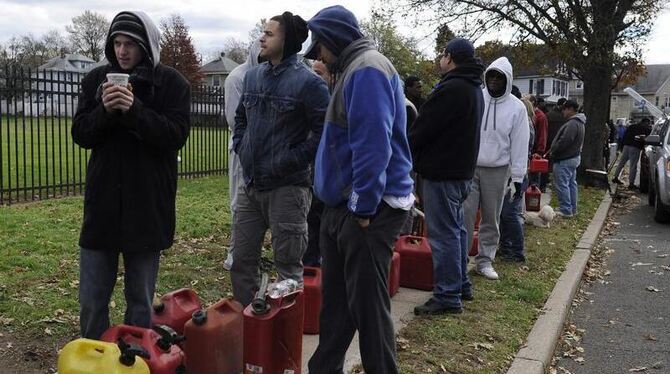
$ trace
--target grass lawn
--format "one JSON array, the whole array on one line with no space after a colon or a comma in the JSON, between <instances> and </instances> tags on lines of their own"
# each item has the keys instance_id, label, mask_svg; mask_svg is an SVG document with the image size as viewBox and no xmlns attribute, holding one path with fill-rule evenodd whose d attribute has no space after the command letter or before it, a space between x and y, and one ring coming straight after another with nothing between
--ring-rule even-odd
<instances>
[{"instance_id":1,"label":"grass lawn","mask_svg":"<svg viewBox=\"0 0 670 374\"><path fill-rule=\"evenodd\" d=\"M56 341L70 338L78 334L78 249L77 244L82 215L83 197L72 197L10 206L0 206L0 254L0 327L0 331L35 338L42 337ZM211 177L188 180L180 180L177 198L177 242L162 258L157 292L161 293L183 287L193 287L205 302L213 302L228 294L230 285L225 271L221 267L226 255L224 246L228 244L230 228L227 177ZM117 323L122 321L124 306L121 283L119 282L113 297L112 320ZM44 336L48 327L50 336Z\"/></svg>"},{"instance_id":2,"label":"grass lawn","mask_svg":"<svg viewBox=\"0 0 670 374\"><path fill-rule=\"evenodd\" d=\"M400 332L398 354L401 373L499 373L505 371L530 330L540 310L571 255L577 241L599 205L603 191L581 188L579 217L573 220L555 221L550 230L527 227L526 242L529 261L526 265L499 263L495 264L502 280L493 282L474 276L475 301L467 302L463 315L417 318ZM49 346L61 345L78 334L78 311L77 296L78 262L77 241L80 227L83 201L80 196L61 199L0 207L0 326L0 335L20 337L30 341L38 340ZM175 246L166 252L162 260L158 284L159 293L183 287L193 287L205 303L212 303L230 293L229 275L222 268L230 230L230 220L226 177L208 177L199 179L180 180L177 203L177 238ZM113 297L112 320L117 323L121 321L124 304L120 282Z\"/></svg>"},{"instance_id":3,"label":"grass lawn","mask_svg":"<svg viewBox=\"0 0 670 374\"><path fill-rule=\"evenodd\" d=\"M85 182L86 164L90 152L83 149L74 143L70 134L71 119L51 117L8 117L3 114L0 118L0 190L5 191L3 198L12 200L31 199L34 195L42 198L55 195L60 196L81 193L82 187L74 185ZM178 171L183 174L203 175L208 171L217 171L222 174L227 168L228 128L214 128L192 127L188 141L180 153L181 160Z\"/></svg>"},{"instance_id":4,"label":"grass lawn","mask_svg":"<svg viewBox=\"0 0 670 374\"><path fill-rule=\"evenodd\" d=\"M603 191L580 187L578 218L568 220L554 220L550 229L525 226L525 241L528 261L525 265L496 261L495 267L500 276L500 281L489 281L479 276L472 275L475 300L466 303L463 315L423 317L412 320L399 334L398 354L401 373L501 373L505 372L530 331L555 283L567 264L581 235L590 222L602 199Z\"/></svg>"}]
</instances>

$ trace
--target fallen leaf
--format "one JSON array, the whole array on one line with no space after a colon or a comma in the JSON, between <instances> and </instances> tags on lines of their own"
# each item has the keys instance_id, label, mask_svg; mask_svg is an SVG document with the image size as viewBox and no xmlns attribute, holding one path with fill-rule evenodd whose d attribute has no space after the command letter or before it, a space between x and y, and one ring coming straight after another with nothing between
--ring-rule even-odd
<instances>
[{"instance_id":1,"label":"fallen leaf","mask_svg":"<svg viewBox=\"0 0 670 374\"><path fill-rule=\"evenodd\" d=\"M582 357L578 357L574 359L574 361L581 364L585 362L585 359Z\"/></svg>"},{"instance_id":2,"label":"fallen leaf","mask_svg":"<svg viewBox=\"0 0 670 374\"><path fill-rule=\"evenodd\" d=\"M611 271L607 270L609 271L606 271L602 274L605 276L607 276L611 275Z\"/></svg>"},{"instance_id":3,"label":"fallen leaf","mask_svg":"<svg viewBox=\"0 0 670 374\"><path fill-rule=\"evenodd\" d=\"M652 263L646 263L639 262L632 264L633 267L640 266L650 266L654 264Z\"/></svg>"},{"instance_id":4,"label":"fallen leaf","mask_svg":"<svg viewBox=\"0 0 670 374\"><path fill-rule=\"evenodd\" d=\"M647 286L646 289L647 290L651 292L660 292L662 291L658 289L653 286Z\"/></svg>"},{"instance_id":5,"label":"fallen leaf","mask_svg":"<svg viewBox=\"0 0 670 374\"><path fill-rule=\"evenodd\" d=\"M493 345L488 343L475 343L468 345L478 350L481 348L486 350L490 351L494 349Z\"/></svg>"},{"instance_id":6,"label":"fallen leaf","mask_svg":"<svg viewBox=\"0 0 670 374\"><path fill-rule=\"evenodd\" d=\"M442 371L446 373L447 371L447 369L443 366L445 365L440 364L440 367Z\"/></svg>"},{"instance_id":7,"label":"fallen leaf","mask_svg":"<svg viewBox=\"0 0 670 374\"><path fill-rule=\"evenodd\" d=\"M47 327L47 328L44 329L44 331L47 335L52 336L53 334L52 330L51 329Z\"/></svg>"},{"instance_id":8,"label":"fallen leaf","mask_svg":"<svg viewBox=\"0 0 670 374\"><path fill-rule=\"evenodd\" d=\"M629 369L629 372L641 372L646 371L649 369L646 367L637 367L635 368Z\"/></svg>"},{"instance_id":9,"label":"fallen leaf","mask_svg":"<svg viewBox=\"0 0 670 374\"><path fill-rule=\"evenodd\" d=\"M110 308L116 308L116 304L115 301L111 300L113 301L110 301Z\"/></svg>"},{"instance_id":10,"label":"fallen leaf","mask_svg":"<svg viewBox=\"0 0 670 374\"><path fill-rule=\"evenodd\" d=\"M6 345L6 348L9 349L13 348L13 344L12 342L8 342Z\"/></svg>"},{"instance_id":11,"label":"fallen leaf","mask_svg":"<svg viewBox=\"0 0 670 374\"><path fill-rule=\"evenodd\" d=\"M14 318L11 318L0 316L0 323L6 326L10 325L14 320Z\"/></svg>"},{"instance_id":12,"label":"fallen leaf","mask_svg":"<svg viewBox=\"0 0 670 374\"><path fill-rule=\"evenodd\" d=\"M652 334L648 334L644 335L644 337L646 340L654 341L657 341L657 338Z\"/></svg>"},{"instance_id":13,"label":"fallen leaf","mask_svg":"<svg viewBox=\"0 0 670 374\"><path fill-rule=\"evenodd\" d=\"M653 369L661 369L665 366L664 365L663 361L659 361L650 366Z\"/></svg>"}]
</instances>

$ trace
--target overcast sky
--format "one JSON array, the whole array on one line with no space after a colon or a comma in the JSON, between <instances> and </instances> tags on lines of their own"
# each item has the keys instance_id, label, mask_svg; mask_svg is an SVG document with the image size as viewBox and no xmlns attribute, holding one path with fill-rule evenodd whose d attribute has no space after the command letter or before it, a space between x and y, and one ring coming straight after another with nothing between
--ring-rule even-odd
<instances>
[{"instance_id":1,"label":"overcast sky","mask_svg":"<svg viewBox=\"0 0 670 374\"><path fill-rule=\"evenodd\" d=\"M182 15L190 29L195 46L198 51L207 55L221 48L225 39L231 37L248 41L248 33L260 18L268 18L287 9L309 20L319 9L331 5L340 4L348 8L360 19L368 16L372 0L241 0L230 1L198 0L118 0L102 1L98 0L0 0L0 7L2 14L0 21L0 43L4 42L12 36L30 33L39 36L51 29L56 29L65 34L65 26L71 23L71 19L87 9L103 14L110 19L121 10L135 10L140 2L144 11L148 13L157 24L160 19L174 13ZM670 12L666 9L658 19L648 44L645 56L647 63L670 63ZM433 46L426 42L424 48L428 54L432 50ZM403 32L412 32L410 27L402 27ZM420 38L425 35L415 35Z\"/></svg>"}]
</instances>

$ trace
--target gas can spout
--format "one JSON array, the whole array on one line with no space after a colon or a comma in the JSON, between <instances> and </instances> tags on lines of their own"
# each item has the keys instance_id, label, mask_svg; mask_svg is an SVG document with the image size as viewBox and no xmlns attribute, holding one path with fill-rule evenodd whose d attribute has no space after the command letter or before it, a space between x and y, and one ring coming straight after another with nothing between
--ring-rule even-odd
<instances>
[{"instance_id":1,"label":"gas can spout","mask_svg":"<svg viewBox=\"0 0 670 374\"><path fill-rule=\"evenodd\" d=\"M268 284L269 280L268 278L268 274L264 272L262 276L260 287L253 300L251 304L253 313L257 315L262 315L268 313L270 309L270 305L267 302L265 297L267 292Z\"/></svg>"}]
</instances>

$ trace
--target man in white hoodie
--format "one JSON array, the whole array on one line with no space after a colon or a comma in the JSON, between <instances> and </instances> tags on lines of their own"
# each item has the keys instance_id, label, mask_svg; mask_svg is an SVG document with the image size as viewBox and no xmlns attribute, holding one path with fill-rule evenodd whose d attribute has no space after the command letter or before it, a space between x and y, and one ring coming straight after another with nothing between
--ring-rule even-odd
<instances>
[{"instance_id":1,"label":"man in white hoodie","mask_svg":"<svg viewBox=\"0 0 670 374\"><path fill-rule=\"evenodd\" d=\"M240 183L243 179L242 174L242 168L239 160L239 156L233 151L232 144L233 146L232 137L234 133L235 117L236 110L238 106L243 93L243 80L247 71L256 66L264 60L259 56L260 52L260 40L255 40L251 45L249 49L249 54L246 61L242 64L233 69L224 82L224 88L225 116L230 132L228 161L229 175L229 191L231 212L234 216L237 204L237 194ZM227 257L224 263L224 269L228 270L232 267L233 257L233 239L231 236L230 246Z\"/></svg>"},{"instance_id":2,"label":"man in white hoodie","mask_svg":"<svg viewBox=\"0 0 670 374\"><path fill-rule=\"evenodd\" d=\"M501 57L494 61L485 72L485 85L483 92L485 106L480 130L480 147L471 191L464 204L466 226L468 233L468 249L471 245L477 209L481 208L481 222L479 228L479 253L476 259L476 272L488 279L495 280L499 277L491 264L495 256L499 239L499 221L504 197L508 188L512 188L512 197L518 197L522 193L521 186L527 170L529 131L528 117L524 104L511 94L513 78L513 69L507 58Z\"/></svg>"}]
</instances>

